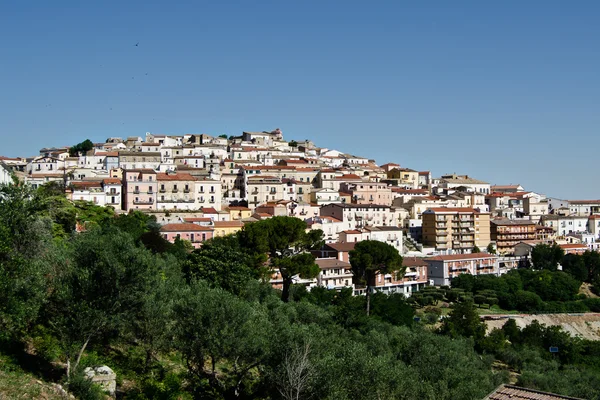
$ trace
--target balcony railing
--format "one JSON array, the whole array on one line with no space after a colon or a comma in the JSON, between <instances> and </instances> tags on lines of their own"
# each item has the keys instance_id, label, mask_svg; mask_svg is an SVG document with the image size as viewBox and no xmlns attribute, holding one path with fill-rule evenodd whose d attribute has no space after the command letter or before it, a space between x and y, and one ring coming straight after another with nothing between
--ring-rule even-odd
<instances>
[{"instance_id":1,"label":"balcony railing","mask_svg":"<svg viewBox=\"0 0 600 400\"><path fill-rule=\"evenodd\" d=\"M135 200L134 199L133 204L141 205L145 205L154 204L154 202L150 200Z\"/></svg>"},{"instance_id":2,"label":"balcony railing","mask_svg":"<svg viewBox=\"0 0 600 400\"><path fill-rule=\"evenodd\" d=\"M166 193L166 189L164 188L160 188L159 192L162 193Z\"/></svg>"},{"instance_id":3,"label":"balcony railing","mask_svg":"<svg viewBox=\"0 0 600 400\"><path fill-rule=\"evenodd\" d=\"M137 189L132 192L135 194L140 194L140 190L138 189Z\"/></svg>"},{"instance_id":4,"label":"balcony railing","mask_svg":"<svg viewBox=\"0 0 600 400\"><path fill-rule=\"evenodd\" d=\"M179 190L177 188L173 188L172 191L173 193L177 193Z\"/></svg>"},{"instance_id":5,"label":"balcony railing","mask_svg":"<svg viewBox=\"0 0 600 400\"><path fill-rule=\"evenodd\" d=\"M186 188L182 191L185 193L190 193L190 189L188 188Z\"/></svg>"}]
</instances>

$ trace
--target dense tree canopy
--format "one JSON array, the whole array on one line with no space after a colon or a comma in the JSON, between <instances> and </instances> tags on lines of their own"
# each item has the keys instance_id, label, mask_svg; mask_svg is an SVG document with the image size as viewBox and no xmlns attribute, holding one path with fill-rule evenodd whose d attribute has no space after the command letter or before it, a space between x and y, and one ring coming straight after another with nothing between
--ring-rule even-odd
<instances>
[{"instance_id":1,"label":"dense tree canopy","mask_svg":"<svg viewBox=\"0 0 600 400\"><path fill-rule=\"evenodd\" d=\"M531 254L531 258L533 265L535 269L540 270L556 271L560 262L561 262L564 256L564 251L556 244L549 245L547 244L537 244L532 250Z\"/></svg>"},{"instance_id":2,"label":"dense tree canopy","mask_svg":"<svg viewBox=\"0 0 600 400\"><path fill-rule=\"evenodd\" d=\"M485 336L475 308L468 299L498 299L500 304L536 308L581 304L600 311L599 299L579 300L576 289L579 282L568 267L565 272L519 270L500 276L461 276L453 281L454 288L427 288L408 301L401 295L373 294L369 316L364 312L368 296L353 296L350 287L340 291L291 285L290 302L282 302L279 293L260 279L269 255L267 267L307 275L301 268L315 264L309 251L320 244L320 233L307 235L303 223L275 219L269 223L250 225L241 234L209 240L203 248L192 251L183 240L175 244L161 242L153 219L139 212L116 216L110 209L65 201L60 187L35 190L25 186L0 186L0 398L7 369L18 373L25 370L37 379L61 383L78 398L99 399L98 389L82 376L83 367L107 364L118 373L119 396L124 399L307 399L481 399L508 377L507 368L516 373L519 385L590 399L600 397L600 344L568 336L562 329L535 324L521 330L513 321ZM363 283L372 271L395 272L402 261L396 253L359 243L353 257L356 265L364 268ZM448 317L439 318L450 297L452 309ZM589 254L584 262L589 271L596 261ZM548 345L560 347L556 357L548 352ZM84 228L75 232L75 222Z\"/></svg>"},{"instance_id":3,"label":"dense tree canopy","mask_svg":"<svg viewBox=\"0 0 600 400\"><path fill-rule=\"evenodd\" d=\"M268 254L269 262L272 267L278 270L281 275L283 288L282 299L288 301L290 287L293 281L293 277L297 275L301 278L315 278L320 271L314 261L315 257L308 251L320 248L323 242L323 232L319 230L312 230L306 233L306 223L298 218L279 216L245 225L243 229L239 234L239 239L242 246L258 256L257 260L261 260L261 255Z\"/></svg>"},{"instance_id":4,"label":"dense tree canopy","mask_svg":"<svg viewBox=\"0 0 600 400\"><path fill-rule=\"evenodd\" d=\"M370 240L366 240L357 243L352 251L350 251L350 260L355 282L366 286L367 305L366 306L367 316L370 312L370 303L371 289L375 282L375 278L378 273L385 274L394 274L398 279L404 275L405 269L402 264L402 258L396 249L392 246L384 242Z\"/></svg>"}]
</instances>

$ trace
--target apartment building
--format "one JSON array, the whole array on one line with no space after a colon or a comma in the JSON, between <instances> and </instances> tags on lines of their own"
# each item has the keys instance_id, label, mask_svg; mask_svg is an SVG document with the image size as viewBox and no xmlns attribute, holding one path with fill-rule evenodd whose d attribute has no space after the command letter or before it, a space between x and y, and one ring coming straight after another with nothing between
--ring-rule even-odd
<instances>
[{"instance_id":1,"label":"apartment building","mask_svg":"<svg viewBox=\"0 0 600 400\"><path fill-rule=\"evenodd\" d=\"M530 220L519 220L495 219L491 221L490 229L491 240L496 243L497 254L514 254L514 247L522 241L536 240L536 223Z\"/></svg>"},{"instance_id":2,"label":"apartment building","mask_svg":"<svg viewBox=\"0 0 600 400\"><path fill-rule=\"evenodd\" d=\"M155 170L159 169L161 162L161 156L160 152L142 152L121 151L119 154L119 167L123 169L150 169Z\"/></svg>"},{"instance_id":3,"label":"apartment building","mask_svg":"<svg viewBox=\"0 0 600 400\"><path fill-rule=\"evenodd\" d=\"M461 274L466 273L473 275L492 274L499 275L498 257L487 253L473 253L471 254L463 254L441 255L424 259L428 264L428 278L434 282L434 285L450 285L452 279Z\"/></svg>"},{"instance_id":4,"label":"apartment building","mask_svg":"<svg viewBox=\"0 0 600 400\"><path fill-rule=\"evenodd\" d=\"M156 209L156 198L158 190L157 181L157 173L151 169L132 169L123 171L123 210L127 211L134 210L151 210Z\"/></svg>"},{"instance_id":5,"label":"apartment building","mask_svg":"<svg viewBox=\"0 0 600 400\"><path fill-rule=\"evenodd\" d=\"M551 227L558 236L565 236L570 233L585 232L588 230L588 216L568 215L552 214L541 216L540 224L547 227Z\"/></svg>"},{"instance_id":6,"label":"apartment building","mask_svg":"<svg viewBox=\"0 0 600 400\"><path fill-rule=\"evenodd\" d=\"M357 204L377 204L391 206L392 204L392 192L391 188L387 183L373 182L367 181L369 182L363 182L351 183L345 182L340 185L340 191L350 193L352 197L352 203Z\"/></svg>"},{"instance_id":7,"label":"apartment building","mask_svg":"<svg viewBox=\"0 0 600 400\"><path fill-rule=\"evenodd\" d=\"M450 175L443 175L439 180L439 187L446 189L463 188L469 191L485 194L490 194L490 184L486 182L472 178L467 175L448 174Z\"/></svg>"},{"instance_id":8,"label":"apartment building","mask_svg":"<svg viewBox=\"0 0 600 400\"><path fill-rule=\"evenodd\" d=\"M332 217L343 222L343 230L347 230L371 226L398 226L398 213L389 206L372 204L363 204L365 205L341 203L343 204L328 204L321 207L320 214L322 217L327 216Z\"/></svg>"},{"instance_id":9,"label":"apartment building","mask_svg":"<svg viewBox=\"0 0 600 400\"><path fill-rule=\"evenodd\" d=\"M213 208L217 210L221 210L222 204L222 187L220 181L204 178L196 178L195 187L195 196L196 204L201 208L205 207L208 208Z\"/></svg>"},{"instance_id":10,"label":"apartment building","mask_svg":"<svg viewBox=\"0 0 600 400\"><path fill-rule=\"evenodd\" d=\"M158 187L157 202L157 209L162 210L193 210L198 209L198 205L196 201L195 194L196 178L189 174L183 173L168 172L166 173L158 173L156 178Z\"/></svg>"},{"instance_id":11,"label":"apartment building","mask_svg":"<svg viewBox=\"0 0 600 400\"><path fill-rule=\"evenodd\" d=\"M195 249L201 247L202 243L212 238L213 236L213 228L208 226L204 226L193 223L172 223L163 225L160 229L160 233L164 239L172 243L174 243L177 239L189 241Z\"/></svg>"},{"instance_id":12,"label":"apartment building","mask_svg":"<svg viewBox=\"0 0 600 400\"><path fill-rule=\"evenodd\" d=\"M317 278L317 285L325 287L334 290L338 290L349 287L354 289L353 276L351 266L349 262L341 261L334 257L329 258L318 258L314 261L320 267L320 272Z\"/></svg>"},{"instance_id":13,"label":"apartment building","mask_svg":"<svg viewBox=\"0 0 600 400\"><path fill-rule=\"evenodd\" d=\"M428 264L423 258L405 257L403 260L403 265L406 269L404 275L390 274L376 274L371 284L374 291L382 292L387 294L400 293L409 298L412 293L416 292L429 284L428 271Z\"/></svg>"},{"instance_id":14,"label":"apartment building","mask_svg":"<svg viewBox=\"0 0 600 400\"><path fill-rule=\"evenodd\" d=\"M249 176L247 182L247 196L249 208L254 209L260 204L264 202L274 201L283 199L283 191L284 187L282 184L281 179L273 176L258 175L256 176Z\"/></svg>"},{"instance_id":15,"label":"apartment building","mask_svg":"<svg viewBox=\"0 0 600 400\"><path fill-rule=\"evenodd\" d=\"M486 248L490 242L490 219L488 213L482 213L472 208L430 208L423 213L422 218L423 223L422 227L423 243L425 246L432 247L439 251L462 253L470 253L476 245L481 249Z\"/></svg>"}]
</instances>

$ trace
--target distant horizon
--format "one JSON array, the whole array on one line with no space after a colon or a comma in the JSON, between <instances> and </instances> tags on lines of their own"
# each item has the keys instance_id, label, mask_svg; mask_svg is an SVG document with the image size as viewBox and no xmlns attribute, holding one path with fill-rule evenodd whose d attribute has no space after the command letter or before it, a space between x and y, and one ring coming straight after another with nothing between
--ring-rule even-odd
<instances>
[{"instance_id":1,"label":"distant horizon","mask_svg":"<svg viewBox=\"0 0 600 400\"><path fill-rule=\"evenodd\" d=\"M38 0L1 3L0 48L2 84L0 130L3 140L0 153L7 156L23 155L46 145L71 145L89 138L123 137L141 132L187 132L199 129L216 134L280 127L288 140L310 138L321 146L376 159L380 164L392 161L412 169L431 170L435 175L454 171L498 183L518 182L527 189L562 198L600 198L595 139L600 136L600 51L600 2L584 0L569 5L559 0L491 3L468 0L450 3L439 0L424 4L380 0L372 3L315 1L234 3L226 2L175 4L158 0L121 2L111 0L95 3L64 0L59 5Z\"/></svg>"}]
</instances>

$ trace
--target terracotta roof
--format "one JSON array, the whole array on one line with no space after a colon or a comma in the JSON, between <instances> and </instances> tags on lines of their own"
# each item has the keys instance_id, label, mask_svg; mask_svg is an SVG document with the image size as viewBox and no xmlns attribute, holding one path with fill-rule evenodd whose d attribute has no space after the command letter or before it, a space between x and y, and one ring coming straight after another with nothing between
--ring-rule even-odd
<instances>
[{"instance_id":1,"label":"terracotta roof","mask_svg":"<svg viewBox=\"0 0 600 400\"><path fill-rule=\"evenodd\" d=\"M188 173L166 174L168 173L157 173L157 180L160 181L194 181L198 180L195 177Z\"/></svg>"},{"instance_id":2,"label":"terracotta roof","mask_svg":"<svg viewBox=\"0 0 600 400\"><path fill-rule=\"evenodd\" d=\"M233 220L235 221L215 221L214 224L215 228L233 228L237 227L241 228L243 225L242 221L238 220Z\"/></svg>"},{"instance_id":3,"label":"terracotta roof","mask_svg":"<svg viewBox=\"0 0 600 400\"><path fill-rule=\"evenodd\" d=\"M520 387L511 385L503 384L497 388L483 400L584 400L576 398L530 389Z\"/></svg>"},{"instance_id":4,"label":"terracotta roof","mask_svg":"<svg viewBox=\"0 0 600 400\"><path fill-rule=\"evenodd\" d=\"M596 204L600 205L600 200L568 200L569 204L573 204L592 205Z\"/></svg>"},{"instance_id":5,"label":"terracotta roof","mask_svg":"<svg viewBox=\"0 0 600 400\"><path fill-rule=\"evenodd\" d=\"M403 266L410 267L428 266L428 264L425 260L424 258L416 257L403 257Z\"/></svg>"},{"instance_id":6,"label":"terracotta roof","mask_svg":"<svg viewBox=\"0 0 600 400\"><path fill-rule=\"evenodd\" d=\"M218 212L215 208L211 207L207 208L203 207L201 209L204 214L217 214Z\"/></svg>"},{"instance_id":7,"label":"terracotta roof","mask_svg":"<svg viewBox=\"0 0 600 400\"><path fill-rule=\"evenodd\" d=\"M588 247L584 244L562 244L558 246L565 250L570 249L588 249Z\"/></svg>"},{"instance_id":8,"label":"terracotta roof","mask_svg":"<svg viewBox=\"0 0 600 400\"><path fill-rule=\"evenodd\" d=\"M189 223L198 222L212 222L212 219L207 217L192 217L188 218L184 218L184 221Z\"/></svg>"},{"instance_id":9,"label":"terracotta roof","mask_svg":"<svg viewBox=\"0 0 600 400\"><path fill-rule=\"evenodd\" d=\"M487 253L472 253L470 254L463 254L441 255L427 258L426 260L443 261L463 260L480 259L482 258L491 259L497 258L497 256Z\"/></svg>"},{"instance_id":10,"label":"terracotta roof","mask_svg":"<svg viewBox=\"0 0 600 400\"><path fill-rule=\"evenodd\" d=\"M240 211L249 211L251 210L247 207L237 206L228 206L229 210Z\"/></svg>"},{"instance_id":11,"label":"terracotta roof","mask_svg":"<svg viewBox=\"0 0 600 400\"><path fill-rule=\"evenodd\" d=\"M103 186L101 181L74 181L70 183L73 187L78 188L98 187L99 187Z\"/></svg>"},{"instance_id":12,"label":"terracotta roof","mask_svg":"<svg viewBox=\"0 0 600 400\"><path fill-rule=\"evenodd\" d=\"M349 269L351 268L351 264L347 262L341 261L335 258L322 258L320 259L315 259L315 263L319 266L320 269L325 269L340 268Z\"/></svg>"},{"instance_id":13,"label":"terracotta roof","mask_svg":"<svg viewBox=\"0 0 600 400\"><path fill-rule=\"evenodd\" d=\"M342 231L342 233L351 234L362 234L362 232L357 230L344 230L346 231Z\"/></svg>"},{"instance_id":14,"label":"terracotta roof","mask_svg":"<svg viewBox=\"0 0 600 400\"><path fill-rule=\"evenodd\" d=\"M213 228L205 226L198 225L193 223L174 223L163 225L160 229L161 232L177 232L198 231L212 231Z\"/></svg>"},{"instance_id":15,"label":"terracotta roof","mask_svg":"<svg viewBox=\"0 0 600 400\"><path fill-rule=\"evenodd\" d=\"M105 184L122 184L121 179L117 178L104 178L102 182Z\"/></svg>"},{"instance_id":16,"label":"terracotta roof","mask_svg":"<svg viewBox=\"0 0 600 400\"><path fill-rule=\"evenodd\" d=\"M356 242L348 242L344 243L331 243L325 244L325 247L340 252L348 252L354 249Z\"/></svg>"}]
</instances>

